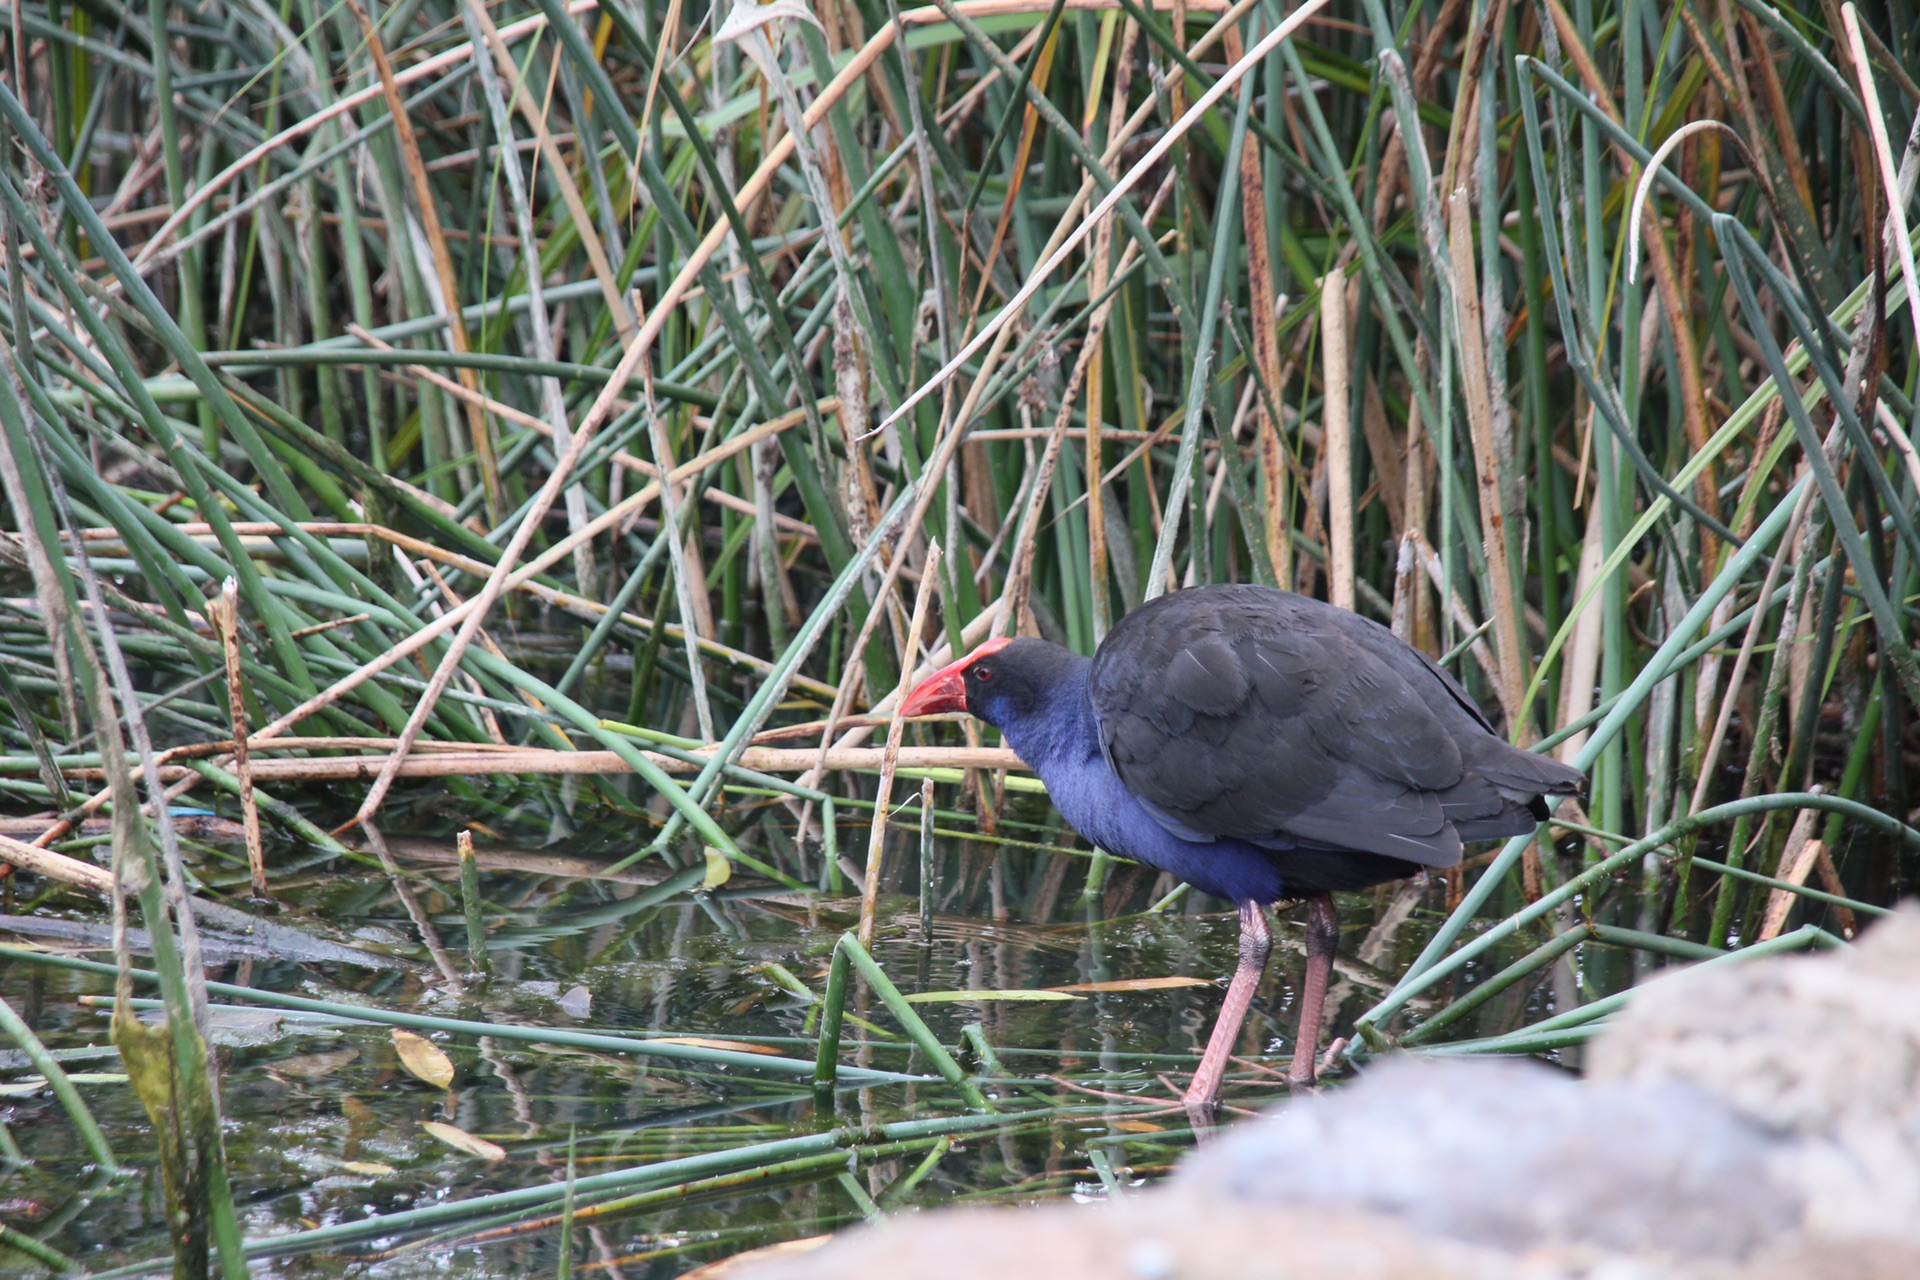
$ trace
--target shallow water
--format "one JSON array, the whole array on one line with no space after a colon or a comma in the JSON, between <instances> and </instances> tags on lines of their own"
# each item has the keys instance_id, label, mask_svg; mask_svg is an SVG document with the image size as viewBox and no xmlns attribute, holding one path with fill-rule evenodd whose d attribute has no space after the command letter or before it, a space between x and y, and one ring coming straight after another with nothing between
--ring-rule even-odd
<instances>
[{"instance_id":1,"label":"shallow water","mask_svg":"<svg viewBox=\"0 0 1920 1280\"><path fill-rule=\"evenodd\" d=\"M1005 1118L988 1129L881 1148L872 1158L791 1169L576 1221L574 1261L626 1277L668 1277L749 1248L832 1230L873 1213L962 1202L1095 1198L1165 1171L1194 1140L1173 1100L1206 1036L1237 952L1233 913L1189 895L1150 912L1169 887L1140 869L1116 864L1100 895L1086 901L1087 856L936 836L932 934L922 936L918 896L919 835L911 828L891 835L875 958L904 993L1018 991L1143 979L1196 979L1195 985L1074 993L1043 1000L939 1000L914 1006L944 1046L967 1048L969 1023L999 1061L999 1072L965 1054ZM776 805L734 812L749 852L826 892L799 892L740 874L709 894L657 885L672 870L653 859L614 879L582 877L559 857L605 863L635 850L637 823L601 820L580 828L569 815L605 812L564 789L521 789L512 804L490 803L481 847L496 974L486 985L449 982L423 940L419 914L455 977L467 968L447 816L463 799L437 790L409 793L385 834L406 894L379 868L283 845L268 852L280 922L390 953L403 969L304 960L297 947L261 948L208 932L214 980L391 1010L546 1027L723 1039L811 1064L815 1042L809 1004L774 980L778 965L818 992L834 942L857 921L857 890L792 841L792 814ZM966 1116L964 1099L938 1079L813 1093L806 1075L465 1036L437 1036L458 1070L448 1092L418 1082L401 1068L387 1029L249 1012L218 1015L229 1155L249 1241L525 1186L598 1173L827 1131ZM0 1215L96 1271L168 1255L148 1126L107 1040L104 977L0 960L0 989L53 1049L69 1052L83 1093L132 1175L93 1187L72 1127L44 1090L5 1099L5 1120L32 1163L0 1174ZM560 1225L548 1218L527 1226L489 1220L390 1233L255 1262L257 1275L516 1276L558 1269ZM1337 1033L1384 992L1443 915L1439 882L1342 899L1343 943L1328 1017ZM1238 1109L1280 1102L1303 958L1298 925L1287 915L1242 1045L1250 1060L1229 1094ZM856 982L840 1062L927 1077L930 1063L898 1037L898 1023ZM1451 1030L1460 1037L1490 1033L1539 1017L1552 987L1522 985ZM102 960L95 905L56 894L37 913L81 922L80 937L18 939ZM197 872L238 896L245 893L237 846L197 844ZM449 1123L508 1152L493 1164L454 1150L421 1127ZM866 853L865 815L843 812L838 848L849 862ZM1036 846L1065 842L1040 829L1002 828ZM9 1060L0 1080L21 1081L31 1068ZM1029 804L1017 812L1044 827L1047 811Z\"/></svg>"}]
</instances>

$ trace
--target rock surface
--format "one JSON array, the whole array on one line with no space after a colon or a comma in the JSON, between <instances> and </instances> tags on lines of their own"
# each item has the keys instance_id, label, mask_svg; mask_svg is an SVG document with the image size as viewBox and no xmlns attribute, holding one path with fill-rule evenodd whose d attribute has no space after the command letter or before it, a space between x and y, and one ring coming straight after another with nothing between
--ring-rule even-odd
<instances>
[{"instance_id":1,"label":"rock surface","mask_svg":"<svg viewBox=\"0 0 1920 1280\"><path fill-rule=\"evenodd\" d=\"M1807 1229L1828 1235L1920 1237L1920 905L1908 905L1867 932L1857 947L1812 958L1687 970L1637 991L1613 1029L1593 1046L1588 1073L1596 1083L1631 1086L1683 1080L1710 1092L1747 1118L1801 1139L1792 1172L1807 1194Z\"/></svg>"},{"instance_id":2,"label":"rock surface","mask_svg":"<svg viewBox=\"0 0 1920 1280\"><path fill-rule=\"evenodd\" d=\"M1852 951L1690 969L1647 985L1592 1050L1586 1081L1532 1062L1407 1057L1386 1061L1341 1091L1292 1103L1196 1152L1165 1185L1106 1205L934 1212L849 1232L810 1254L727 1272L730 1280L869 1280L1045 1277L1049 1280L1488 1280L1872 1280L1920 1277L1920 906L1887 917Z\"/></svg>"},{"instance_id":3,"label":"rock surface","mask_svg":"<svg viewBox=\"0 0 1920 1280\"><path fill-rule=\"evenodd\" d=\"M1532 1061L1406 1058L1385 1062L1354 1087L1239 1128L1185 1161L1174 1184L1182 1196L1258 1209L1277 1205L1359 1210L1391 1217L1413 1231L1519 1252L1545 1245L1583 1245L1623 1253L1665 1252L1717 1259L1747 1258L1805 1212L1804 1192L1774 1164L1780 1142L1696 1086L1664 1083L1648 1088L1591 1086Z\"/></svg>"}]
</instances>

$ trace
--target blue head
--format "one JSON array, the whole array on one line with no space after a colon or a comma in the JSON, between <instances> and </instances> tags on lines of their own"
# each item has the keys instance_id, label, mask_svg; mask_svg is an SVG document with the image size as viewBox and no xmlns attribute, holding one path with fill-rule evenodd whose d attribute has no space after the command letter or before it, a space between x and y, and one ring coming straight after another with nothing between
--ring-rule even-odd
<instances>
[{"instance_id":1,"label":"blue head","mask_svg":"<svg viewBox=\"0 0 1920 1280\"><path fill-rule=\"evenodd\" d=\"M899 711L905 717L964 711L1000 729L1021 759L1036 767L1063 750L1078 755L1099 750L1085 686L1090 660L1059 646L1035 638L989 640L967 657L935 673L913 690Z\"/></svg>"}]
</instances>

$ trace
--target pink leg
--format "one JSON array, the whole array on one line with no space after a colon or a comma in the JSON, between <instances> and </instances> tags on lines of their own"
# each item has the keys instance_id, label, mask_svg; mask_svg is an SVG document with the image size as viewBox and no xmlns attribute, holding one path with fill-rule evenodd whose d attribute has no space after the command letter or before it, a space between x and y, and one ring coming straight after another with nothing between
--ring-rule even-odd
<instances>
[{"instance_id":1,"label":"pink leg","mask_svg":"<svg viewBox=\"0 0 1920 1280\"><path fill-rule=\"evenodd\" d=\"M1218 1103L1227 1063L1268 962L1272 944L1264 906L1250 900L1239 905L1240 941L1238 964L1199 1067L1183 1099L1190 1112L1209 1113Z\"/></svg>"},{"instance_id":2,"label":"pink leg","mask_svg":"<svg viewBox=\"0 0 1920 1280\"><path fill-rule=\"evenodd\" d=\"M1334 903L1330 895L1323 892L1308 899L1308 918L1306 930L1306 948L1307 964L1301 1000L1300 1024L1289 1074L1289 1085L1298 1088L1311 1088L1316 1080L1315 1062L1318 1051L1322 1016L1338 939L1338 929Z\"/></svg>"}]
</instances>

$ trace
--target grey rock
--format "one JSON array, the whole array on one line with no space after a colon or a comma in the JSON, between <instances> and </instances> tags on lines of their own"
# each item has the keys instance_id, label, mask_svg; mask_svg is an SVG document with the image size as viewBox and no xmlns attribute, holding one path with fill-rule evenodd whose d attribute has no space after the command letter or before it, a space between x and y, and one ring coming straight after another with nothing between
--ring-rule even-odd
<instances>
[{"instance_id":1,"label":"grey rock","mask_svg":"<svg viewBox=\"0 0 1920 1280\"><path fill-rule=\"evenodd\" d=\"M1809 1229L1837 1237L1920 1236L1920 905L1908 904L1867 931L1858 946L1821 955L1686 969L1641 988L1590 1054L1589 1076L1597 1087L1647 1087L1662 1082L1684 1082L1714 1095L1752 1122L1802 1139L1792 1175L1806 1190Z\"/></svg>"},{"instance_id":2,"label":"grey rock","mask_svg":"<svg viewBox=\"0 0 1920 1280\"><path fill-rule=\"evenodd\" d=\"M1694 1085L1663 1083L1648 1088L1590 1087L1549 1067L1527 1062L1408 1058L1387 1061L1353 1086L1238 1127L1185 1162L1175 1183L1180 1195L1223 1198L1249 1207L1314 1206L1386 1213L1415 1230L1518 1251L1580 1242L1616 1252L1740 1258L1799 1226L1805 1210L1803 1189L1773 1169L1789 1145Z\"/></svg>"}]
</instances>

